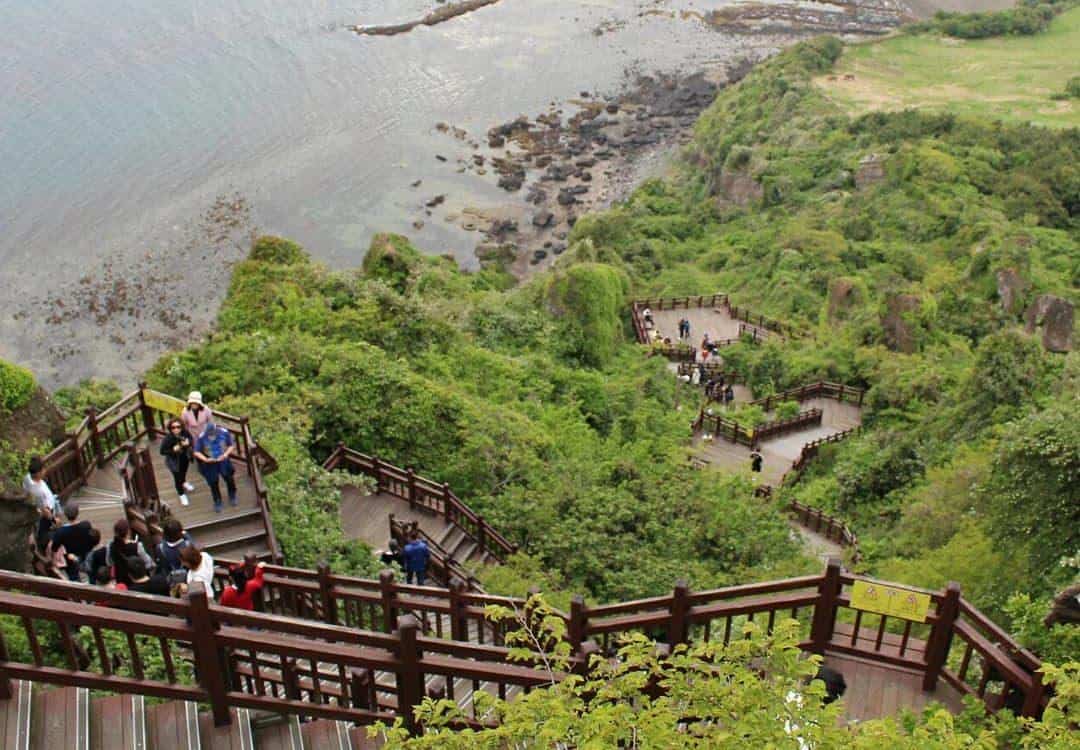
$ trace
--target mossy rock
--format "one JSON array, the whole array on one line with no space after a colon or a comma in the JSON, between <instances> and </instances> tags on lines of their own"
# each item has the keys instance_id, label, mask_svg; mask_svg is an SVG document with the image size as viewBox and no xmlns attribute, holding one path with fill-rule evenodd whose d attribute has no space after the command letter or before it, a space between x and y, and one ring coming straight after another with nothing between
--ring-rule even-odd
<instances>
[{"instance_id":1,"label":"mossy rock","mask_svg":"<svg viewBox=\"0 0 1080 750\"><path fill-rule=\"evenodd\" d=\"M601 367L610 361L623 337L622 321L629 285L626 275L614 266L598 263L582 263L571 266L553 277L548 290L548 302L551 310L562 321L562 337L567 355L587 365Z\"/></svg>"},{"instance_id":2,"label":"mossy rock","mask_svg":"<svg viewBox=\"0 0 1080 750\"><path fill-rule=\"evenodd\" d=\"M410 277L423 260L423 256L404 236L387 233L380 233L373 238L362 265L363 274L369 278L383 280L400 292L404 292Z\"/></svg>"},{"instance_id":3,"label":"mossy rock","mask_svg":"<svg viewBox=\"0 0 1080 750\"><path fill-rule=\"evenodd\" d=\"M290 265L308 261L309 257L305 250L299 244L286 239L274 236L261 236L254 241L248 258L255 261L285 265Z\"/></svg>"}]
</instances>

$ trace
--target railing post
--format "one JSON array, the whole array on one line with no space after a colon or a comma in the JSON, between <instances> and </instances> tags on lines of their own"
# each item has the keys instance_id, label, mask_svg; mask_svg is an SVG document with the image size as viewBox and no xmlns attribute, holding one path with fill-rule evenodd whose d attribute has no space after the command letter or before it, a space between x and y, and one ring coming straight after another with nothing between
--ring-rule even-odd
<instances>
[{"instance_id":1,"label":"railing post","mask_svg":"<svg viewBox=\"0 0 1080 750\"><path fill-rule=\"evenodd\" d=\"M295 660L289 659L283 663L282 676L283 686L286 697L291 700L301 700L301 694L299 684L299 679L295 667Z\"/></svg>"},{"instance_id":2,"label":"railing post","mask_svg":"<svg viewBox=\"0 0 1080 750\"><path fill-rule=\"evenodd\" d=\"M865 389L860 389L858 397L858 406L861 407L863 406L863 401L865 393Z\"/></svg>"},{"instance_id":3,"label":"railing post","mask_svg":"<svg viewBox=\"0 0 1080 750\"><path fill-rule=\"evenodd\" d=\"M567 634L573 653L577 654L581 650L585 637L587 626L587 614L584 599L581 595L573 595L571 602L571 608Z\"/></svg>"},{"instance_id":4,"label":"railing post","mask_svg":"<svg viewBox=\"0 0 1080 750\"><path fill-rule=\"evenodd\" d=\"M373 477L376 483L376 491L380 493L384 490L382 479L383 480L381 465L381 460L376 456L372 456Z\"/></svg>"},{"instance_id":5,"label":"railing post","mask_svg":"<svg viewBox=\"0 0 1080 750\"><path fill-rule=\"evenodd\" d=\"M837 603L841 588L840 576L841 564L837 558L830 558L818 589L818 598L815 605L811 629L811 652L819 654L824 654L826 648L831 639L835 621Z\"/></svg>"},{"instance_id":6,"label":"railing post","mask_svg":"<svg viewBox=\"0 0 1080 750\"><path fill-rule=\"evenodd\" d=\"M13 692L11 680L7 676L0 673L0 700L7 700L13 697ZM0 662L7 662L9 659L9 654L6 643L1 631L0 634Z\"/></svg>"},{"instance_id":7,"label":"railing post","mask_svg":"<svg viewBox=\"0 0 1080 750\"><path fill-rule=\"evenodd\" d=\"M676 645L687 643L689 636L689 623L688 619L689 611L689 589L686 581L679 580L674 588L672 604L670 614L668 638L668 643L673 649Z\"/></svg>"},{"instance_id":8,"label":"railing post","mask_svg":"<svg viewBox=\"0 0 1080 750\"><path fill-rule=\"evenodd\" d=\"M331 580L331 570L328 564L324 561L318 565L317 570L324 621L330 624L337 624L337 605L333 589L333 583Z\"/></svg>"},{"instance_id":9,"label":"railing post","mask_svg":"<svg viewBox=\"0 0 1080 750\"><path fill-rule=\"evenodd\" d=\"M450 623L452 640L459 641L469 641L467 619L465 615L466 603L464 599L465 591L465 583L459 578L455 577L449 582Z\"/></svg>"},{"instance_id":10,"label":"railing post","mask_svg":"<svg viewBox=\"0 0 1080 750\"><path fill-rule=\"evenodd\" d=\"M444 511L444 516L448 522L453 522L456 512L452 514L451 510L452 502L452 492L448 483L444 482L441 487Z\"/></svg>"},{"instance_id":11,"label":"railing post","mask_svg":"<svg viewBox=\"0 0 1080 750\"><path fill-rule=\"evenodd\" d=\"M397 615L393 603L395 592L394 574L392 570L384 570L380 572L379 579L383 612L383 626L384 632L392 632L397 619Z\"/></svg>"},{"instance_id":12,"label":"railing post","mask_svg":"<svg viewBox=\"0 0 1080 750\"><path fill-rule=\"evenodd\" d=\"M207 694L213 716L215 726L224 726L232 723L227 698L225 675L222 674L223 650L217 647L215 635L216 627L209 609L207 592L202 582L196 581L191 584L188 594L188 608L192 631L192 641L197 679Z\"/></svg>"},{"instance_id":13,"label":"railing post","mask_svg":"<svg viewBox=\"0 0 1080 750\"><path fill-rule=\"evenodd\" d=\"M416 506L416 498L417 494L416 483L416 473L412 467L408 467L406 471L407 475L407 484L408 500L411 510L415 510Z\"/></svg>"},{"instance_id":14,"label":"railing post","mask_svg":"<svg viewBox=\"0 0 1080 750\"><path fill-rule=\"evenodd\" d=\"M483 516L478 516L477 525L478 545L480 550L484 552L488 552L487 541L487 535L486 530L489 526Z\"/></svg>"},{"instance_id":15,"label":"railing post","mask_svg":"<svg viewBox=\"0 0 1080 750\"><path fill-rule=\"evenodd\" d=\"M89 438L92 445L96 462L99 468L104 468L105 462L104 454L101 447L100 436L98 431L97 412L93 406L86 409L86 415L89 432Z\"/></svg>"},{"instance_id":16,"label":"railing post","mask_svg":"<svg viewBox=\"0 0 1080 750\"><path fill-rule=\"evenodd\" d=\"M353 668L350 673L350 690L351 704L353 708L376 711L378 707L375 692L375 678L372 670L364 668Z\"/></svg>"},{"instance_id":17,"label":"railing post","mask_svg":"<svg viewBox=\"0 0 1080 750\"><path fill-rule=\"evenodd\" d=\"M67 437L71 450L73 451L77 470L79 475L80 481L85 481L86 473L86 469L81 451L78 445L77 437L74 433L67 436Z\"/></svg>"},{"instance_id":18,"label":"railing post","mask_svg":"<svg viewBox=\"0 0 1080 750\"><path fill-rule=\"evenodd\" d=\"M1038 717L1042 709L1042 700L1044 693L1044 687L1042 681L1042 673L1037 671L1031 673L1032 685L1031 689L1026 693L1023 705L1021 709L1021 716L1034 717Z\"/></svg>"},{"instance_id":19,"label":"railing post","mask_svg":"<svg viewBox=\"0 0 1080 750\"><path fill-rule=\"evenodd\" d=\"M144 426L150 439L153 439L154 423L153 410L146 403L144 393L148 386L145 381L138 382L138 397L140 406L140 410L143 418Z\"/></svg>"},{"instance_id":20,"label":"railing post","mask_svg":"<svg viewBox=\"0 0 1080 750\"><path fill-rule=\"evenodd\" d=\"M398 657L400 669L396 674L398 707L407 730L414 735L420 733L415 714L415 707L420 704L424 696L423 676L420 667L421 655L417 641L418 621L412 614L402 616L397 623Z\"/></svg>"},{"instance_id":21,"label":"railing post","mask_svg":"<svg viewBox=\"0 0 1080 750\"><path fill-rule=\"evenodd\" d=\"M923 691L932 691L936 688L937 682L948 655L955 622L959 614L960 586L955 582L950 582L937 608L937 619L929 636L925 651L926 667L922 687Z\"/></svg>"}]
</instances>

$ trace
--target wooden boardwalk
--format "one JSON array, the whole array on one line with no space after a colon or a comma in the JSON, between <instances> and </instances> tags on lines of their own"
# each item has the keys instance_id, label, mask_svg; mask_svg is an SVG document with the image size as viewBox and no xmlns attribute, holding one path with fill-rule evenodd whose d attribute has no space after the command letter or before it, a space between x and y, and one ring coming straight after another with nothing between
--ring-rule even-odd
<instances>
[{"instance_id":1,"label":"wooden boardwalk","mask_svg":"<svg viewBox=\"0 0 1080 750\"><path fill-rule=\"evenodd\" d=\"M914 671L852 656L829 654L824 660L824 664L841 672L844 676L847 687L843 700L844 704L844 721L849 722L860 721L896 715L900 709L906 708L918 712L931 702L938 702L955 714L964 709L961 695L943 680L939 681L937 688L929 693L922 690L922 675Z\"/></svg>"},{"instance_id":2,"label":"wooden boardwalk","mask_svg":"<svg viewBox=\"0 0 1080 750\"><path fill-rule=\"evenodd\" d=\"M225 505L221 514L214 511L209 487L194 465L189 469L187 480L197 488L187 495L192 503L186 507L181 505L170 474L158 452L158 441L150 445L159 496L200 547L215 557L238 559L249 552L269 560L270 550L253 483L243 463L234 462L238 504L235 508L229 505L224 481L220 484ZM69 499L77 501L80 507L80 520L87 520L101 532L103 544L111 541L114 522L125 517L123 506L123 487L117 470L110 464L93 472L85 485L77 490Z\"/></svg>"},{"instance_id":3,"label":"wooden boardwalk","mask_svg":"<svg viewBox=\"0 0 1080 750\"><path fill-rule=\"evenodd\" d=\"M740 322L729 315L725 308L696 308L672 310L652 310L655 329L659 330L662 337L670 338L672 342L679 342L678 322L685 317L691 324L689 344L699 348L706 332L711 340L721 340L738 338Z\"/></svg>"}]
</instances>

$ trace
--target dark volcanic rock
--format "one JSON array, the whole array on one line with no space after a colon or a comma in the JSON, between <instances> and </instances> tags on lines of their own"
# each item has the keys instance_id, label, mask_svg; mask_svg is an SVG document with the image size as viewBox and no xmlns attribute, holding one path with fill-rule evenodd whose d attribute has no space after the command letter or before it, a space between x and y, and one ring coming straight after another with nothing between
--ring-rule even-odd
<instances>
[{"instance_id":1,"label":"dark volcanic rock","mask_svg":"<svg viewBox=\"0 0 1080 750\"><path fill-rule=\"evenodd\" d=\"M501 175L497 183L499 187L510 192L514 192L520 189L524 183L525 175L523 171L521 172L515 172Z\"/></svg>"},{"instance_id":2,"label":"dark volcanic rock","mask_svg":"<svg viewBox=\"0 0 1080 750\"><path fill-rule=\"evenodd\" d=\"M1025 313L1025 330L1029 333L1034 333L1038 327L1042 326L1042 343L1044 348L1053 352L1067 352L1072 350L1072 339L1074 323L1074 309L1072 304L1065 299L1052 295L1040 295Z\"/></svg>"},{"instance_id":3,"label":"dark volcanic rock","mask_svg":"<svg viewBox=\"0 0 1080 750\"><path fill-rule=\"evenodd\" d=\"M554 219L554 215L549 211L540 211L534 215L532 221L533 225L539 228L545 228L551 225Z\"/></svg>"}]
</instances>

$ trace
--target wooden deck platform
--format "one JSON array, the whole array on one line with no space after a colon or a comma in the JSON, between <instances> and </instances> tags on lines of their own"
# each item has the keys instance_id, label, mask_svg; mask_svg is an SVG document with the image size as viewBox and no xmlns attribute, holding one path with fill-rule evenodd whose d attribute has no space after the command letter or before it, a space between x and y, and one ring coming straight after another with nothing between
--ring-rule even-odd
<instances>
[{"instance_id":1,"label":"wooden deck platform","mask_svg":"<svg viewBox=\"0 0 1080 750\"><path fill-rule=\"evenodd\" d=\"M925 692L921 689L922 675L917 672L870 661L853 656L829 654L824 660L825 665L837 670L844 675L847 689L843 697L845 721L850 722L893 716L903 707L918 712L931 702L938 702L954 713L959 713L963 708L962 698L958 692L942 680L933 692Z\"/></svg>"},{"instance_id":2,"label":"wooden deck platform","mask_svg":"<svg viewBox=\"0 0 1080 750\"><path fill-rule=\"evenodd\" d=\"M689 343L695 347L699 346L706 332L711 340L721 340L738 338L740 321L732 318L724 308L691 308L687 309L669 310L653 310L652 314L655 328L659 330L662 337L669 338L674 342L679 342L678 323L683 318L688 320L691 326Z\"/></svg>"},{"instance_id":3,"label":"wooden deck platform","mask_svg":"<svg viewBox=\"0 0 1080 750\"><path fill-rule=\"evenodd\" d=\"M249 552L268 559L270 551L254 485L243 463L234 462L238 504L235 508L229 505L224 481L220 483L225 506L220 514L214 511L209 487L194 465L189 469L187 479L196 489L188 494L191 504L185 507L181 505L173 484L172 477L158 452L158 444L156 440L150 447L158 491L162 501L189 532L198 545L215 557L238 559ZM111 465L93 471L85 486L78 489L69 499L77 501L80 507L80 519L87 520L101 532L103 544L111 540L113 524L124 516L122 483L115 467Z\"/></svg>"}]
</instances>

